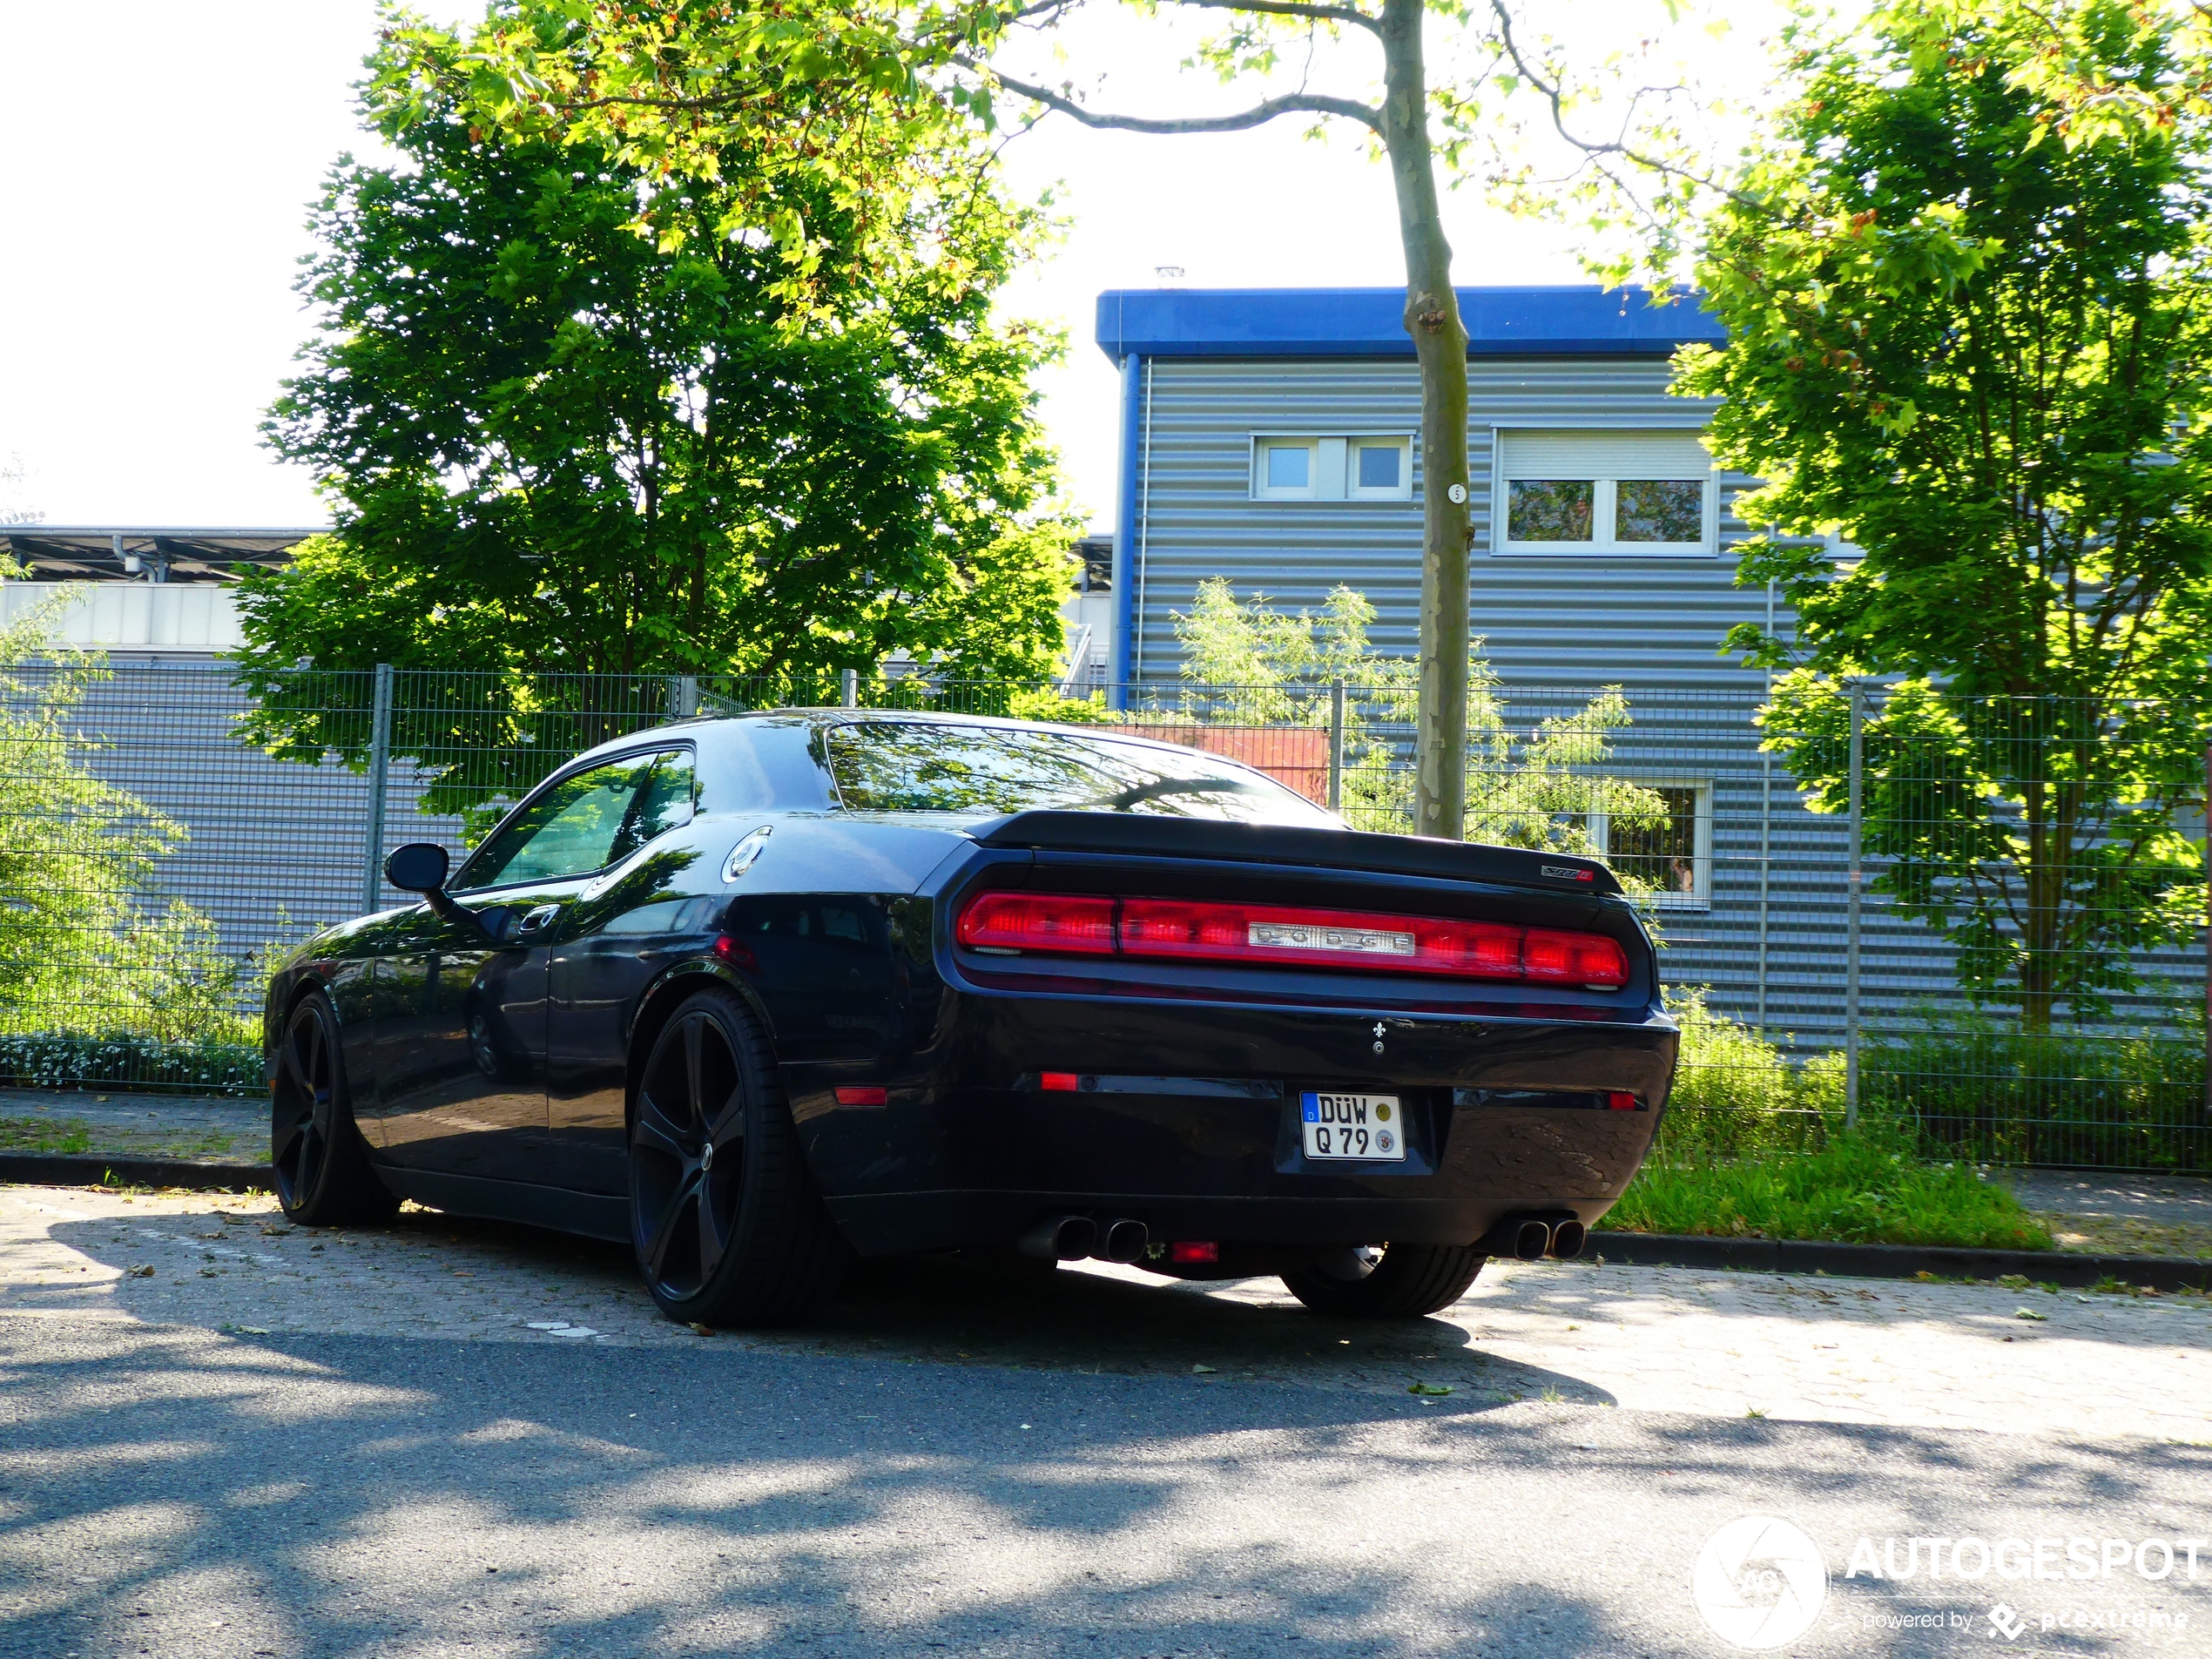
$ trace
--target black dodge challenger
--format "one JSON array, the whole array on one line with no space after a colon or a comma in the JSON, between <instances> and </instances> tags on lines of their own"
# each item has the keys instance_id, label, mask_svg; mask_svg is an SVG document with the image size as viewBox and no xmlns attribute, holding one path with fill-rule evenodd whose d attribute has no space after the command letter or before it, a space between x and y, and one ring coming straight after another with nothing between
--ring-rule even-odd
<instances>
[{"instance_id":1,"label":"black dodge challenger","mask_svg":"<svg viewBox=\"0 0 2212 1659\"><path fill-rule=\"evenodd\" d=\"M1609 871L1555 853L1359 833L1264 774L1211 754L1095 729L941 715L825 710L685 721L610 743L569 763L513 810L455 872L433 843L394 851L388 877L421 901L333 927L305 943L272 977L266 1010L276 1178L286 1214L309 1225L388 1217L401 1199L630 1242L654 1299L676 1319L733 1325L795 1319L822 1301L852 1256L967 1248L1016 1250L1042 1263L1096 1256L1189 1278L1278 1274L1306 1305L1335 1315L1421 1316L1452 1303L1489 1256L1571 1256L1636 1170L1664 1106L1678 1050L1649 940Z\"/></svg>"}]
</instances>

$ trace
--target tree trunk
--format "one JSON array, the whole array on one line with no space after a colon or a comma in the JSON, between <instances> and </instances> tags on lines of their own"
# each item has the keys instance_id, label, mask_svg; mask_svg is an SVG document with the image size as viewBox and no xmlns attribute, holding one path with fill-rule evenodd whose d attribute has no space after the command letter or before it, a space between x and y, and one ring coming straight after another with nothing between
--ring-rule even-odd
<instances>
[{"instance_id":1,"label":"tree trunk","mask_svg":"<svg viewBox=\"0 0 2212 1659\"><path fill-rule=\"evenodd\" d=\"M1385 59L1384 136L1393 179L1406 272L1406 327L1416 347L1422 394L1421 446L1424 514L1416 751L1416 833L1453 840L1465 838L1470 525L1468 507L1467 335L1451 280L1451 251L1441 227L1426 116L1422 30L1426 0L1384 0L1381 32Z\"/></svg>"}]
</instances>

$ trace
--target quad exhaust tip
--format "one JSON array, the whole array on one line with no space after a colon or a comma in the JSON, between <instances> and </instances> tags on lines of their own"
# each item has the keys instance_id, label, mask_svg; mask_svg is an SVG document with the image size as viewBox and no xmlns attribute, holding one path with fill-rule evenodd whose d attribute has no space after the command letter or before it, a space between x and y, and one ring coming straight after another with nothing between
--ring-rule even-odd
<instances>
[{"instance_id":1,"label":"quad exhaust tip","mask_svg":"<svg viewBox=\"0 0 2212 1659\"><path fill-rule=\"evenodd\" d=\"M1096 1252L1103 1259L1123 1264L1134 1264L1143 1259L1150 1240L1146 1224L1132 1219L1116 1219L1106 1227L1102 1243Z\"/></svg>"},{"instance_id":2,"label":"quad exhaust tip","mask_svg":"<svg viewBox=\"0 0 2212 1659\"><path fill-rule=\"evenodd\" d=\"M1532 1263L1550 1257L1563 1260L1579 1258L1588 1241L1587 1225L1572 1216L1521 1216L1502 1218L1481 1243L1491 1255Z\"/></svg>"},{"instance_id":3,"label":"quad exhaust tip","mask_svg":"<svg viewBox=\"0 0 2212 1659\"><path fill-rule=\"evenodd\" d=\"M1038 1224L1021 1238L1017 1246L1022 1254L1043 1260L1072 1261L1086 1258L1093 1253L1097 1239L1097 1226L1089 1217L1078 1215L1050 1219Z\"/></svg>"},{"instance_id":4,"label":"quad exhaust tip","mask_svg":"<svg viewBox=\"0 0 2212 1659\"><path fill-rule=\"evenodd\" d=\"M1540 1260L1547 1254L1551 1244L1552 1230L1548 1224L1540 1219L1523 1219L1514 1226L1511 1239L1513 1254L1519 1260L1532 1262Z\"/></svg>"},{"instance_id":5,"label":"quad exhaust tip","mask_svg":"<svg viewBox=\"0 0 2212 1659\"><path fill-rule=\"evenodd\" d=\"M1043 1220L1020 1238L1016 1245L1022 1254L1041 1260L1074 1261L1094 1258L1126 1264L1143 1260L1150 1241L1146 1224L1130 1218L1116 1219L1102 1226L1089 1216L1072 1215Z\"/></svg>"}]
</instances>

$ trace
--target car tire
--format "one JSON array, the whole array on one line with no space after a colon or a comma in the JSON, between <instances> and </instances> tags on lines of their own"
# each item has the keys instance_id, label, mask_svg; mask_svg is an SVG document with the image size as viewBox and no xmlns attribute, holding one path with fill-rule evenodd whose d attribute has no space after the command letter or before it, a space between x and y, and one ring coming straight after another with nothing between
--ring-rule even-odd
<instances>
[{"instance_id":1,"label":"car tire","mask_svg":"<svg viewBox=\"0 0 2212 1659\"><path fill-rule=\"evenodd\" d=\"M271 1159L279 1203L287 1220L310 1226L381 1224L395 1215L400 1201L378 1180L352 1111L334 1010L319 990L300 1000L288 1019L276 1051L273 1082Z\"/></svg>"},{"instance_id":2,"label":"car tire","mask_svg":"<svg viewBox=\"0 0 2212 1659\"><path fill-rule=\"evenodd\" d=\"M851 1254L812 1181L766 1037L754 1016L734 995L718 988L695 994L676 1008L656 1035L638 1076L631 1114L629 1172L631 1235L639 1271L658 1306L676 1321L726 1328L799 1323L818 1310L834 1291Z\"/></svg>"},{"instance_id":3,"label":"car tire","mask_svg":"<svg viewBox=\"0 0 2212 1659\"><path fill-rule=\"evenodd\" d=\"M1423 1318L1454 1304L1474 1280L1487 1258L1477 1246L1398 1243L1344 1252L1344 1260L1313 1263L1283 1273L1283 1283L1312 1312L1337 1317L1384 1318Z\"/></svg>"}]
</instances>

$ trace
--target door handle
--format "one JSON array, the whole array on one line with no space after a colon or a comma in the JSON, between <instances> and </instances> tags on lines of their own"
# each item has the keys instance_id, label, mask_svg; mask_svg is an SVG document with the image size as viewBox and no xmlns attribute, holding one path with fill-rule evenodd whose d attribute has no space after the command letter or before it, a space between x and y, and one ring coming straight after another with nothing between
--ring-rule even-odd
<instances>
[{"instance_id":1,"label":"door handle","mask_svg":"<svg viewBox=\"0 0 2212 1659\"><path fill-rule=\"evenodd\" d=\"M549 904L532 908L521 918L516 929L518 934L526 935L536 933L548 925L559 913L559 906Z\"/></svg>"}]
</instances>

